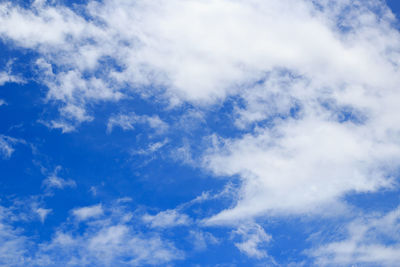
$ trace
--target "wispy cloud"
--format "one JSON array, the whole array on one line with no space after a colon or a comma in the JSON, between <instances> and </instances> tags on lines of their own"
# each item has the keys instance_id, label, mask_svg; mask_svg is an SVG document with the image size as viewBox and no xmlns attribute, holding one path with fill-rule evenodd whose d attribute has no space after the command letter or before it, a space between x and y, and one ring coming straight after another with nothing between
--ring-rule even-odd
<instances>
[{"instance_id":1,"label":"wispy cloud","mask_svg":"<svg viewBox=\"0 0 400 267\"><path fill-rule=\"evenodd\" d=\"M240 235L243 241L235 243L235 246L242 252L246 254L250 257L260 258L264 258L268 256L267 252L259 247L267 243L271 240L271 236L265 233L264 229L260 225L252 223L247 223L241 225L238 229L234 231L234 235Z\"/></svg>"},{"instance_id":2,"label":"wispy cloud","mask_svg":"<svg viewBox=\"0 0 400 267\"><path fill-rule=\"evenodd\" d=\"M0 260L0 264L4 266L15 266L27 263L26 256L28 252L28 239L21 232L21 230L14 227L8 222L7 218L10 218L10 211L4 207L0 206Z\"/></svg>"},{"instance_id":3,"label":"wispy cloud","mask_svg":"<svg viewBox=\"0 0 400 267\"><path fill-rule=\"evenodd\" d=\"M41 208L37 208L35 211L38 215L40 219L41 222L43 223L48 215L53 211L50 209Z\"/></svg>"},{"instance_id":4,"label":"wispy cloud","mask_svg":"<svg viewBox=\"0 0 400 267\"><path fill-rule=\"evenodd\" d=\"M0 156L5 159L9 159L15 150L13 146L19 143L25 143L25 141L23 140L11 137L10 136L0 135Z\"/></svg>"},{"instance_id":5,"label":"wispy cloud","mask_svg":"<svg viewBox=\"0 0 400 267\"><path fill-rule=\"evenodd\" d=\"M142 218L144 222L148 223L151 227L156 228L165 228L179 226L183 225L187 225L191 223L191 219L185 214L181 214L179 211L175 210L168 210L160 212L158 214L154 215L145 214Z\"/></svg>"},{"instance_id":6,"label":"wispy cloud","mask_svg":"<svg viewBox=\"0 0 400 267\"><path fill-rule=\"evenodd\" d=\"M332 237L333 241L321 245L309 250L309 254L313 256L319 266L348 266L353 264L368 265L391 266L396 266L400 259L400 234L399 236L400 225L399 221L400 217L400 209L398 208L385 214L375 215L368 214L349 223L345 228L344 233L335 233L336 236Z\"/></svg>"},{"instance_id":7,"label":"wispy cloud","mask_svg":"<svg viewBox=\"0 0 400 267\"><path fill-rule=\"evenodd\" d=\"M103 209L101 205L100 204L98 205L91 206L85 207L77 208L72 211L73 215L78 219L76 220L83 221L89 219L98 217L102 215L103 215Z\"/></svg>"},{"instance_id":8,"label":"wispy cloud","mask_svg":"<svg viewBox=\"0 0 400 267\"><path fill-rule=\"evenodd\" d=\"M43 180L42 185L43 186L48 190L55 189L63 189L67 187L76 187L76 183L74 180L70 179L65 179L61 177L60 178L58 172L60 172L62 168L61 166L57 166L54 170L54 171L48 174L46 179Z\"/></svg>"},{"instance_id":9,"label":"wispy cloud","mask_svg":"<svg viewBox=\"0 0 400 267\"><path fill-rule=\"evenodd\" d=\"M164 133L168 128L168 124L161 120L158 115L151 116L145 115L138 115L134 113L130 113L128 114L123 114L115 115L109 118L107 126L107 132L112 132L113 128L117 126L125 130L133 130L136 124L144 124L151 128L155 130L156 133Z\"/></svg>"},{"instance_id":10,"label":"wispy cloud","mask_svg":"<svg viewBox=\"0 0 400 267\"><path fill-rule=\"evenodd\" d=\"M94 206L78 208L72 211L73 215L85 220L78 226L68 220L60 227L56 231L49 241L38 243L33 243L31 238L21 231L12 226L12 222L5 220L12 217L12 210L0 206L0 241L0 264L7 266L55 266L65 265L86 266L109 266L122 265L127 266L162 265L174 260L183 259L184 253L175 248L170 241L164 240L156 233L141 233L134 229L133 225L130 221L132 217L123 207L115 205L104 209L99 206ZM44 219L50 210L40 208L35 211Z\"/></svg>"},{"instance_id":11,"label":"wispy cloud","mask_svg":"<svg viewBox=\"0 0 400 267\"><path fill-rule=\"evenodd\" d=\"M2 86L6 84L7 83L15 83L22 84L26 82L23 78L17 75L12 74L12 70L13 60L9 60L6 65L5 68L5 70L1 71L0 72L0 86ZM1 103L1 100L0 102ZM1 107L1 104L0 105Z\"/></svg>"}]
</instances>

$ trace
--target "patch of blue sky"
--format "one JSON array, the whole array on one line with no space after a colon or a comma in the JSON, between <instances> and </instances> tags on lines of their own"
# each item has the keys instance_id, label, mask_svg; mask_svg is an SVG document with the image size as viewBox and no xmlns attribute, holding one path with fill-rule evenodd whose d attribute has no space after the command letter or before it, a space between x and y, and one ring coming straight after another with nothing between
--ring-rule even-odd
<instances>
[{"instance_id":1,"label":"patch of blue sky","mask_svg":"<svg viewBox=\"0 0 400 267\"><path fill-rule=\"evenodd\" d=\"M390 9L394 14L396 18L396 20L394 22L395 26L399 29L400 29L400 3L398 1L394 0L385 0L386 3Z\"/></svg>"},{"instance_id":2,"label":"patch of blue sky","mask_svg":"<svg viewBox=\"0 0 400 267\"><path fill-rule=\"evenodd\" d=\"M365 123L368 118L368 114L366 111L358 110L355 108L349 105L338 105L335 101L329 100L323 100L325 101L321 101L321 105L327 112L331 113L334 120L341 123L350 122L354 124L361 124Z\"/></svg>"}]
</instances>

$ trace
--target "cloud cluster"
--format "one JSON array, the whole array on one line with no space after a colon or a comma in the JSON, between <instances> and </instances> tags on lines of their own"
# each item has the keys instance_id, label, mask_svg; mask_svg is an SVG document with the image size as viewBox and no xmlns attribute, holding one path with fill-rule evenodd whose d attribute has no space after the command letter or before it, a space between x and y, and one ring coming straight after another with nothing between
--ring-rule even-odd
<instances>
[{"instance_id":1,"label":"cloud cluster","mask_svg":"<svg viewBox=\"0 0 400 267\"><path fill-rule=\"evenodd\" d=\"M348 224L344 234L345 238L341 239L335 237L333 242L325 244L310 252L311 255L316 258L316 261L319 266L348 266L357 263L367 265L392 266L396 266L400 259L400 226L399 222L400 216L400 209L399 208L382 215L366 216L355 220Z\"/></svg>"},{"instance_id":2,"label":"cloud cluster","mask_svg":"<svg viewBox=\"0 0 400 267\"><path fill-rule=\"evenodd\" d=\"M41 82L48 87L47 99L58 104L61 115L59 119L43 123L53 128L60 128L65 132L73 131L80 123L93 120L92 104L102 101L117 101L131 95L158 101L170 109L185 102L202 109L233 100L233 130L242 133L230 138L220 137L218 131L213 135L210 147L203 148L199 166L218 176L239 177L241 187L231 207L207 219L208 223L231 223L266 216L314 214L335 214L346 210L345 196L354 193L370 193L397 187L396 172L400 163L400 119L399 114L400 92L400 33L394 26L395 18L382 0L307 1L303 0L196 1L168 0L145 1L105 0L93 1L76 8L36 1L27 9L8 3L0 3L0 35L5 41L36 51L40 57L35 61ZM142 243L144 247L160 247L157 239L143 240L132 234L128 226L115 224L78 237L60 235L53 245L83 243L89 246L93 239L119 248L120 243ZM157 116L115 113L108 121L109 133L116 126L129 131L139 122L163 133L168 126ZM257 248L259 242L269 240L264 230L252 230L255 234L236 247L257 258L263 255ZM156 227L159 217L165 222L177 223L182 217L168 212L146 218ZM0 139L0 147L6 157L13 153L7 139ZM108 236L110 229L118 233L115 240ZM102 249L85 252L108 255ZM331 245L326 251L341 254ZM116 255L125 255L126 251L115 251ZM89 214L92 208L81 213Z\"/></svg>"},{"instance_id":3,"label":"cloud cluster","mask_svg":"<svg viewBox=\"0 0 400 267\"><path fill-rule=\"evenodd\" d=\"M5 266L19 266L22 264L26 263L25 256L27 252L28 246L28 239L21 234L21 230L15 228L10 225L9 220L12 216L10 210L4 207L0 206L0 265Z\"/></svg>"},{"instance_id":4,"label":"cloud cluster","mask_svg":"<svg viewBox=\"0 0 400 267\"><path fill-rule=\"evenodd\" d=\"M62 265L85 266L128 266L161 265L166 263L183 257L183 253L175 248L171 242L164 240L157 234L143 234L134 229L131 224L132 217L129 213L119 210L115 206L113 211L103 211L102 207L101 206L85 207L73 210L73 213L79 221L86 220L86 228L81 235L76 232L79 229L59 229L54 235L51 241L41 246L38 256L36 260L42 266L57 266Z\"/></svg>"},{"instance_id":5,"label":"cloud cluster","mask_svg":"<svg viewBox=\"0 0 400 267\"><path fill-rule=\"evenodd\" d=\"M83 207L72 210L72 216L56 229L49 240L36 244L32 238L25 235L22 229L15 228L12 224L22 218L15 215L15 207L11 209L0 206L0 265L7 266L117 266L162 265L174 260L183 258L184 254L169 241L165 240L155 232L142 233L133 227L132 215L120 205L103 208L99 205L96 206ZM48 214L48 210L42 209L36 209L42 216L41 221Z\"/></svg>"},{"instance_id":6,"label":"cloud cluster","mask_svg":"<svg viewBox=\"0 0 400 267\"><path fill-rule=\"evenodd\" d=\"M369 83L378 84L383 76L389 78L387 83L392 83L391 71L393 67L392 63L398 56L395 50L399 38L390 25L391 13L382 7L384 14L378 17L368 9L375 1L363 5L348 1L333 3L323 1L318 5L308 1L206 1L159 1L155 2L137 1L108 0L101 2L90 2L78 13L64 6L47 4L43 1L33 3L29 10L7 3L1 4L0 35L6 40L10 40L19 46L33 49L42 55L37 62L43 83L49 87L48 98L62 102L61 112L65 118L78 122L91 120L85 109L87 103L100 100L117 100L133 91L145 97L149 95L165 96L172 105L186 100L197 103L211 103L253 85L271 71L283 68L312 79L317 86L340 85L349 82L359 82L369 76ZM344 17L341 11L351 13ZM349 33L341 33L345 27Z\"/></svg>"},{"instance_id":7,"label":"cloud cluster","mask_svg":"<svg viewBox=\"0 0 400 267\"><path fill-rule=\"evenodd\" d=\"M302 212L333 201L347 192L358 191L371 192L391 185L390 172L398 163L399 149L396 139L399 130L396 116L398 99L398 72L400 35L392 26L393 16L383 3L374 0L363 4L353 1L322 1L317 4L310 1L183 1L131 2L115 0L89 2L80 13L64 6L35 2L29 10L7 3L1 4L0 33L3 38L14 41L16 45L37 50L41 56L36 63L41 72L41 81L49 87L48 99L60 101L61 121L51 121L49 126L71 131L75 124L93 119L87 113L86 104L100 100L116 101L130 92L167 98L171 104L187 101L202 105L240 93L244 104L236 107L236 123L239 128L269 120L272 126L263 126L235 140L224 140L225 147L206 156L205 162L216 174L239 175L243 178L243 190L236 211L245 210L254 215L273 209ZM121 115L109 119L108 131L117 125L125 129L132 129L135 123L148 123L150 127L159 129L167 127L158 117Z\"/></svg>"}]
</instances>

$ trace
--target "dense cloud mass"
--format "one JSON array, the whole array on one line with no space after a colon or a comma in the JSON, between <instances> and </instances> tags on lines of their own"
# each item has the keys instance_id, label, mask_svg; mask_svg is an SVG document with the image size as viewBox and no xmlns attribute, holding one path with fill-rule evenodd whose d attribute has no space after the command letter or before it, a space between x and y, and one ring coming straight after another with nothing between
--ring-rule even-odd
<instances>
[{"instance_id":1,"label":"dense cloud mass","mask_svg":"<svg viewBox=\"0 0 400 267\"><path fill-rule=\"evenodd\" d=\"M50 119L40 117L37 122L66 134L78 133L83 124L95 123L98 104L122 103L109 114L104 130L108 136L121 130L127 132L147 127L152 142L147 149L137 149L132 155L144 157L164 152L164 157L173 157L175 164L188 166L227 183L224 191L214 194L206 193L175 208L171 207L152 215L147 211L140 219L154 234L148 236L135 232L128 220L116 221L115 212L106 209L100 204L72 209L68 220L88 225L84 230L72 229L56 231L51 240L38 246L34 258L23 257L29 264L39 261L41 266L63 263L77 266L156 265L184 258L185 254L173 245L172 241L163 241L158 233L172 227L233 227L231 235L243 237L241 241L230 241L237 249L248 256L278 264L263 246L273 242L274 236L261 226L265 221L307 217L340 218L350 218L344 232L332 242L320 242L305 252L317 266L347 266L351 264L377 264L381 266L394 266L398 260L400 242L397 210L372 215L348 201L347 196L398 191L398 168L400 164L400 70L400 34L396 26L398 22L384 0L328 0L220 0L216 1L178 0L135 1L121 0L87 1L69 6L57 1L37 0L22 6L5 0L0 4L0 38L7 46L34 53L29 63L34 78L27 78L13 70L14 61L9 61L0 75L0 86L10 83L24 84L30 79L46 88L43 104L54 108L58 114ZM5 240L3 247L8 245L14 253L24 253L30 242L8 223L0 231L0 238ZM230 204L195 218L185 214L190 207L212 201L218 201L227 195L230 199ZM55 171L41 183L48 195L56 189L76 188L75 180L59 178ZM0 132L0 156L5 160L12 158L15 144L34 145ZM132 99L151 102L159 108L146 114L125 107ZM217 244L216 238L193 230L191 235L199 242ZM231 135L218 128L215 124L230 126ZM5 265L14 266L13 260L0 256ZM227 118L216 123L207 114ZM0 109L9 105L7 100L0 99ZM41 209L42 221L49 215L46 209ZM60 251L72 255L67 263ZM94 186L91 191L95 196L97 191Z\"/></svg>"}]
</instances>

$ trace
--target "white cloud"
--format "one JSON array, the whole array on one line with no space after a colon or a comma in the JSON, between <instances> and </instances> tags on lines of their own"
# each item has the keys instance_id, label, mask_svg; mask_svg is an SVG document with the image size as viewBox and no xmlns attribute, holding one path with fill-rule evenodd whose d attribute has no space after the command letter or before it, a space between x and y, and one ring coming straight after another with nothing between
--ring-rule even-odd
<instances>
[{"instance_id":1,"label":"white cloud","mask_svg":"<svg viewBox=\"0 0 400 267\"><path fill-rule=\"evenodd\" d=\"M27 248L28 248L27 244L28 242L26 237L21 234L21 230L14 227L8 222L11 219L12 215L9 210L1 206L0 207L0 265L5 266L17 266L26 263L25 256L28 251Z\"/></svg>"},{"instance_id":2,"label":"white cloud","mask_svg":"<svg viewBox=\"0 0 400 267\"><path fill-rule=\"evenodd\" d=\"M381 215L366 216L355 220L347 225L344 239L334 237L334 241L315 248L309 251L309 254L314 257L318 266L343 266L358 265L362 266L366 265L381 266L397 266L400 259L400 226L399 222L400 216L400 209L398 208L388 213ZM342 233L336 236L343 236Z\"/></svg>"},{"instance_id":3,"label":"white cloud","mask_svg":"<svg viewBox=\"0 0 400 267\"><path fill-rule=\"evenodd\" d=\"M2 99L0 99L0 106L7 105L7 102Z\"/></svg>"},{"instance_id":4,"label":"white cloud","mask_svg":"<svg viewBox=\"0 0 400 267\"><path fill-rule=\"evenodd\" d=\"M58 174L62 168L61 166L57 166L52 173L49 174L47 178L43 180L42 185L47 189L51 189L55 188L58 189L62 189L66 187L76 187L76 183L74 180L70 179L67 180L62 178L58 176Z\"/></svg>"},{"instance_id":5,"label":"white cloud","mask_svg":"<svg viewBox=\"0 0 400 267\"><path fill-rule=\"evenodd\" d=\"M41 244L36 257L35 263L41 266L69 265L82 266L112 266L121 265L126 266L163 265L171 261L183 258L183 253L177 249L171 242L164 240L156 233L141 233L134 229L131 214L118 204L117 206L113 206L102 209L103 216L95 218L87 223L82 230L64 227L59 229L53 237L51 241ZM74 216L76 210L82 210L82 208L73 210Z\"/></svg>"},{"instance_id":6,"label":"white cloud","mask_svg":"<svg viewBox=\"0 0 400 267\"><path fill-rule=\"evenodd\" d=\"M52 120L50 121L38 120L38 122L51 129L61 129L62 133L68 133L76 131L76 127L74 122L69 122L65 120Z\"/></svg>"},{"instance_id":7,"label":"white cloud","mask_svg":"<svg viewBox=\"0 0 400 267\"><path fill-rule=\"evenodd\" d=\"M21 78L13 75L8 72L0 72L0 86L2 86L7 83L22 83L25 81ZM0 105L1 107L1 103Z\"/></svg>"},{"instance_id":8,"label":"white cloud","mask_svg":"<svg viewBox=\"0 0 400 267\"><path fill-rule=\"evenodd\" d=\"M80 221L84 221L89 219L98 217L102 215L103 215L103 209L101 204L97 204L99 205L95 205L86 207L77 208L72 211L73 215Z\"/></svg>"},{"instance_id":9,"label":"white cloud","mask_svg":"<svg viewBox=\"0 0 400 267\"><path fill-rule=\"evenodd\" d=\"M173 227L183 225L187 225L191 223L191 219L185 214L182 214L175 210L167 210L165 211L159 212L159 213L155 215L151 215L147 214L142 217L142 220L147 223L153 228L162 228Z\"/></svg>"},{"instance_id":10,"label":"white cloud","mask_svg":"<svg viewBox=\"0 0 400 267\"><path fill-rule=\"evenodd\" d=\"M13 75L12 72L12 66L14 62L14 60L9 60L6 65L4 71L0 71L0 86L2 86L7 83L16 83L21 84L25 83L25 80L21 77L17 75ZM0 106L7 103L4 102L4 100L0 100Z\"/></svg>"},{"instance_id":11,"label":"white cloud","mask_svg":"<svg viewBox=\"0 0 400 267\"><path fill-rule=\"evenodd\" d=\"M17 206L10 209L0 206L0 266L122 266L164 265L172 261L184 258L183 252L175 248L174 244L154 232L142 233L133 227L131 214L121 205L121 201L117 201L117 205L107 206L104 210L105 216L93 218L78 225L69 218L57 228L49 241L42 241L38 242L37 237L29 237L20 229L13 228L12 221L24 219L15 213ZM49 211L48 209L40 208L33 210L45 218Z\"/></svg>"},{"instance_id":12,"label":"white cloud","mask_svg":"<svg viewBox=\"0 0 400 267\"><path fill-rule=\"evenodd\" d=\"M0 156L1 156L5 159L6 159L10 158L14 151L15 150L13 146L17 143L22 141L8 136L2 135L0 135Z\"/></svg>"},{"instance_id":13,"label":"white cloud","mask_svg":"<svg viewBox=\"0 0 400 267\"><path fill-rule=\"evenodd\" d=\"M66 180L57 176L58 175L53 174L48 177L43 181L43 185L47 187L45 188L53 188L62 189L66 187L75 187L76 185L75 181L70 179L68 180Z\"/></svg>"},{"instance_id":14,"label":"white cloud","mask_svg":"<svg viewBox=\"0 0 400 267\"><path fill-rule=\"evenodd\" d=\"M132 154L137 155L151 155L155 153L165 146L169 141L170 140L166 139L160 142L156 142L149 144L147 148L145 149L134 150L132 153Z\"/></svg>"},{"instance_id":15,"label":"white cloud","mask_svg":"<svg viewBox=\"0 0 400 267\"><path fill-rule=\"evenodd\" d=\"M393 26L394 17L382 1L319 1L285 0L216 1L174 0L140 1L106 0L101 2L90 1L86 8L89 21L63 6L37 5L30 10L4 3L0 5L0 35L20 46L36 50L42 57L37 63L41 81L49 87L47 100L60 102L61 122L72 121L74 126L93 119L86 106L101 101L117 101L129 94L137 94L146 99L153 96L160 104L167 100L172 107L183 102L189 102L200 109L226 100L228 96L237 96L244 104L235 106L234 114L236 126L246 132L241 137L221 139L204 155L203 166L217 175L240 177L241 189L236 197L236 205L212 217L209 222L234 222L251 217L296 214L326 213L329 206L335 212L344 206L343 196L355 192L372 192L397 186L392 176L400 162L400 143L399 90L400 34ZM156 129L162 128L160 117L138 116L133 113L111 117L107 129L118 126L125 130L132 129L138 121ZM257 256L253 241L240 246L244 251ZM193 162L186 146L181 150L187 162ZM53 126L70 131L72 126L54 122Z\"/></svg>"},{"instance_id":16,"label":"white cloud","mask_svg":"<svg viewBox=\"0 0 400 267\"><path fill-rule=\"evenodd\" d=\"M320 3L324 8L318 9L309 1L276 0L266 1L162 1L151 2L141 1L132 3L119 0L109 0L102 2L89 2L86 9L93 19L88 21L66 7L59 6L37 5L27 10L3 3L0 10L0 34L5 38L13 40L17 45L37 50L44 56L38 62L44 83L50 88L48 98L64 102L67 107L74 107L74 111L84 108L87 102L102 100L116 101L131 90L138 91L145 97L153 95L169 99L171 104L186 101L205 104L237 93L263 78L265 74L276 69L286 69L309 78L320 87L342 85L348 83L392 86L397 79L393 73L398 54L396 48L399 42L398 32L389 26L393 15L375 0L362 5L347 0L329 4ZM62 114L73 117L80 121L90 119L89 115L61 110ZM382 8L382 14L379 18L367 8L374 3L376 9ZM51 64L61 67L66 70L54 73ZM105 63L108 56L120 68L114 68L112 63ZM350 28L346 34L338 26ZM352 13L345 17L338 11ZM101 69L101 75L94 74ZM126 83L130 89L126 90Z\"/></svg>"},{"instance_id":17,"label":"white cloud","mask_svg":"<svg viewBox=\"0 0 400 267\"><path fill-rule=\"evenodd\" d=\"M134 233L131 228L123 224L107 225L99 228L89 227L88 231L81 235L77 236L62 232L58 232L49 244L44 244L40 253L40 257L35 261L44 266L54 266L54 264L62 264L80 266L115 266L115 264L122 264L128 266L159 265L182 257L182 253L174 248L172 244L163 240L156 236L141 236Z\"/></svg>"},{"instance_id":18,"label":"white cloud","mask_svg":"<svg viewBox=\"0 0 400 267\"><path fill-rule=\"evenodd\" d=\"M134 113L127 114L123 114L115 115L109 118L107 126L107 132L111 132L115 126L121 127L124 130L133 130L136 124L147 124L150 128L154 129L157 133L161 133L165 132L168 128L168 124L161 120L158 115L149 116L145 115L138 115Z\"/></svg>"},{"instance_id":19,"label":"white cloud","mask_svg":"<svg viewBox=\"0 0 400 267\"><path fill-rule=\"evenodd\" d=\"M116 0L102 2L90 2L85 8L92 20L86 20L66 7L45 5L38 5L31 10L17 8L9 4L1 4L0 34L20 46L37 50L43 56L37 62L43 83L49 87L48 99L62 102L60 112L67 119L79 123L93 119L87 112L86 104L101 101L117 101L131 92L138 93L144 98L155 97L160 103L167 98L171 105L187 101L199 107L225 100L226 96L237 95L245 102L244 107L236 106L237 126L241 128L279 116L290 116L293 109L299 108L299 114L292 119L272 121L271 127L258 126L257 131L233 140L225 140L225 146L206 155L205 164L216 174L241 176L243 184L237 207L226 211L214 218L236 219L241 217L262 215L269 211L297 213L308 212L336 202L345 194L351 192L370 192L391 186L390 171L398 164L399 150L397 139L399 120L396 116L398 109L400 76L398 72L400 39L398 31L392 27L393 15L379 0L361 4L353 1L321 2L318 7L310 1L277 0L265 1L148 1L131 2ZM108 125L109 132L116 124L126 130L132 129L137 122L149 124L151 128L159 129L165 127L159 117L139 116L133 113L127 115L121 114L111 118ZM360 123L342 122L338 119L346 109L366 120ZM69 131L71 126L54 125ZM53 65L61 70L55 73Z\"/></svg>"},{"instance_id":20,"label":"white cloud","mask_svg":"<svg viewBox=\"0 0 400 267\"><path fill-rule=\"evenodd\" d=\"M215 236L208 232L198 231L200 230L191 230L190 233L190 237L194 245L195 250L202 251L207 249L209 245L214 245L219 243L221 241L215 237Z\"/></svg>"},{"instance_id":21,"label":"white cloud","mask_svg":"<svg viewBox=\"0 0 400 267\"><path fill-rule=\"evenodd\" d=\"M255 134L249 134L237 139L224 140L220 147L206 155L204 164L218 175L234 175L239 174L242 180L242 187L236 207L224 211L212 219L212 221L241 219L251 216L257 216L265 214L275 215L288 213L297 214L317 212L326 212L322 209L330 205L330 211L335 212L334 204L340 202L340 197L347 193L354 192L373 192L383 188L390 188L395 185L391 175L392 168L399 163L399 147L390 141L390 137L384 139L371 135L371 128L350 123L340 123L315 117L311 117L298 120L277 121L275 126L271 129L261 129Z\"/></svg>"},{"instance_id":22,"label":"white cloud","mask_svg":"<svg viewBox=\"0 0 400 267\"><path fill-rule=\"evenodd\" d=\"M52 211L51 209L39 208L38 207L35 211L38 215L42 223L44 222L49 213L53 212Z\"/></svg>"},{"instance_id":23,"label":"white cloud","mask_svg":"<svg viewBox=\"0 0 400 267\"><path fill-rule=\"evenodd\" d=\"M267 243L271 240L271 236L265 233L263 228L257 224L249 223L251 224L243 224L236 230L234 232L235 235L240 235L243 240L234 244L242 253L244 253L250 257L259 258L264 258L268 256L267 252L259 248L260 245Z\"/></svg>"}]
</instances>

